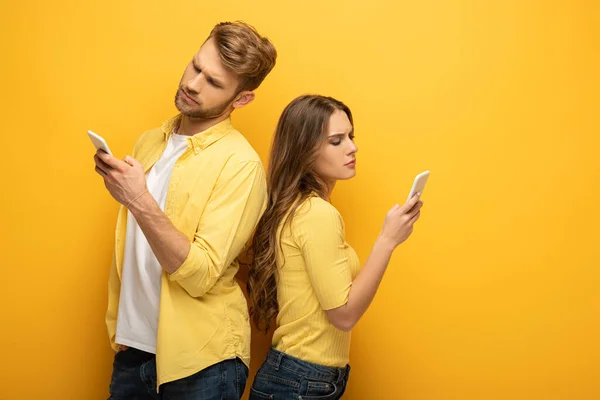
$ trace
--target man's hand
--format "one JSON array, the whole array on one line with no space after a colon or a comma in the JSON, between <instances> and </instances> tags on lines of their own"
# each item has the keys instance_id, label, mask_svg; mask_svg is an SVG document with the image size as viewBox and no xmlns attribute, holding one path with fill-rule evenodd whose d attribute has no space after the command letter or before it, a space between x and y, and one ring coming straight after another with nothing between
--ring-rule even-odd
<instances>
[{"instance_id":1,"label":"man's hand","mask_svg":"<svg viewBox=\"0 0 600 400\"><path fill-rule=\"evenodd\" d=\"M139 196L147 191L145 175L142 165L132 157L128 156L122 161L108 154L101 150L98 150L94 157L96 172L103 177L105 185L112 196L120 203L127 206Z\"/></svg>"}]
</instances>

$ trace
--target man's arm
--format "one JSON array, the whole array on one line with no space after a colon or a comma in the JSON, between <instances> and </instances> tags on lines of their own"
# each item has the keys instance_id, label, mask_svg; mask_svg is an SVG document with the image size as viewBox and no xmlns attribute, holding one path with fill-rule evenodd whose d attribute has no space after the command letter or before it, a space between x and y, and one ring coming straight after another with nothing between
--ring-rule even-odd
<instances>
[{"instance_id":1,"label":"man's arm","mask_svg":"<svg viewBox=\"0 0 600 400\"><path fill-rule=\"evenodd\" d=\"M146 238L153 252L163 269L170 274L175 272L183 263L186 259L190 249L191 244L188 238L175 227L156 202L149 192L146 192L130 205L129 209Z\"/></svg>"},{"instance_id":2,"label":"man's arm","mask_svg":"<svg viewBox=\"0 0 600 400\"><path fill-rule=\"evenodd\" d=\"M168 279L178 282L191 296L201 296L213 286L240 253L250 238L263 212L266 199L266 182L262 165L256 161L244 161L229 164L224 168L206 206L193 242L186 259L176 272L170 275Z\"/></svg>"},{"instance_id":3,"label":"man's arm","mask_svg":"<svg viewBox=\"0 0 600 400\"><path fill-rule=\"evenodd\" d=\"M185 260L189 251L190 243L186 236L177 229L173 225L150 194L147 189L144 171L142 165L132 157L128 156L122 161L99 150L95 155L96 170L104 179L106 187L114 198L129 209L146 237L151 248L163 269L170 273L174 272Z\"/></svg>"},{"instance_id":4,"label":"man's arm","mask_svg":"<svg viewBox=\"0 0 600 400\"><path fill-rule=\"evenodd\" d=\"M238 162L225 166L211 195L192 243L177 229L160 209L157 203L147 191L144 172L140 163L128 155L123 162L102 152L98 152L95 157L97 172L104 178L106 187L116 200L128 207L147 239L149 244L163 269L170 274L170 279L177 282L192 296L200 296L210 289L243 248L253 231L262 213L266 196L266 185L263 168L259 162L251 161Z\"/></svg>"}]
</instances>

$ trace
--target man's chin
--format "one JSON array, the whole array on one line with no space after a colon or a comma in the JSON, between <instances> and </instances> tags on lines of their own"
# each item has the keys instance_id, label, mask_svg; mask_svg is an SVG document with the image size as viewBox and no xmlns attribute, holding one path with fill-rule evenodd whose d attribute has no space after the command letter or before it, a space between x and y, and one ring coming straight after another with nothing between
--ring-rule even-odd
<instances>
[{"instance_id":1,"label":"man's chin","mask_svg":"<svg viewBox=\"0 0 600 400\"><path fill-rule=\"evenodd\" d=\"M176 102L175 105L179 112L183 115L189 117L197 117L201 115L202 114L199 110L193 109L184 105L180 104Z\"/></svg>"}]
</instances>

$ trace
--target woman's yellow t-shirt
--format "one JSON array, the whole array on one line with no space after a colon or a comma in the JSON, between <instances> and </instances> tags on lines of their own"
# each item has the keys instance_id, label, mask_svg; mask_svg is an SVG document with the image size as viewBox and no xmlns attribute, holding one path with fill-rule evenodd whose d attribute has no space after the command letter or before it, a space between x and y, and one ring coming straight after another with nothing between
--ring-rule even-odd
<instances>
[{"instance_id":1,"label":"woman's yellow t-shirt","mask_svg":"<svg viewBox=\"0 0 600 400\"><path fill-rule=\"evenodd\" d=\"M349 363L350 333L339 330L330 323L324 311L342 306L347 302L352 283L360 269L359 260L354 250L346 243L343 219L335 207L323 199L315 196L307 199L299 206L291 222L284 226L279 226L278 239L281 238L281 244L278 248L277 261L279 269L277 289L279 308L277 319L278 327L274 333L272 345L278 350L306 361L327 366L342 367Z\"/></svg>"}]
</instances>

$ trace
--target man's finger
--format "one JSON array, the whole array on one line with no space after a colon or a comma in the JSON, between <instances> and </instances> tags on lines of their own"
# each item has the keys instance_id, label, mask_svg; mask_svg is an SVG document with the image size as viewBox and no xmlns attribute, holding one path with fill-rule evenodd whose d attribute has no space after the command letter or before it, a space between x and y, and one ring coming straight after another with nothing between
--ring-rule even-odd
<instances>
[{"instance_id":1,"label":"man's finger","mask_svg":"<svg viewBox=\"0 0 600 400\"><path fill-rule=\"evenodd\" d=\"M97 166L96 165L95 170L96 172L104 178L106 178L107 174L102 169Z\"/></svg>"},{"instance_id":2,"label":"man's finger","mask_svg":"<svg viewBox=\"0 0 600 400\"><path fill-rule=\"evenodd\" d=\"M128 165L132 166L132 167L137 165L140 164L137 160L132 157L128 155L124 158L124 160Z\"/></svg>"},{"instance_id":3,"label":"man's finger","mask_svg":"<svg viewBox=\"0 0 600 400\"><path fill-rule=\"evenodd\" d=\"M124 172L129 165L123 161L120 160L111 155L108 154L101 150L98 150L96 154L100 160L102 160L104 163L120 172Z\"/></svg>"},{"instance_id":4,"label":"man's finger","mask_svg":"<svg viewBox=\"0 0 600 400\"><path fill-rule=\"evenodd\" d=\"M94 158L94 162L95 160L96 167L100 168L105 174L108 174L112 169L112 168L98 157L98 155L95 155Z\"/></svg>"}]
</instances>

